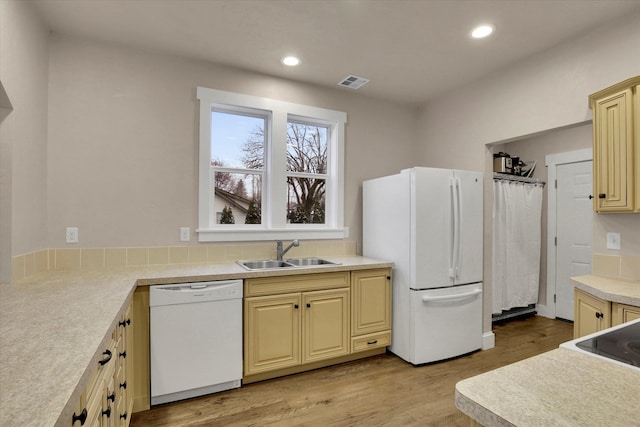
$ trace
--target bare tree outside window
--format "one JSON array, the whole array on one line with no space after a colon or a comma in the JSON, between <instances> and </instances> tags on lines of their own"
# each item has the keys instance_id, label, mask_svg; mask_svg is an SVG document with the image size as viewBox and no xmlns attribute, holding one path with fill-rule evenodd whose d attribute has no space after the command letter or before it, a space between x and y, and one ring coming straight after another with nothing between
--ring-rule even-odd
<instances>
[{"instance_id":1,"label":"bare tree outside window","mask_svg":"<svg viewBox=\"0 0 640 427\"><path fill-rule=\"evenodd\" d=\"M289 122L287 126L287 220L291 223L310 223L321 224L325 223L325 200L328 153L328 128L303 123ZM253 131L243 148L243 161L245 168L260 169L264 167L264 131L262 127Z\"/></svg>"},{"instance_id":2,"label":"bare tree outside window","mask_svg":"<svg viewBox=\"0 0 640 427\"><path fill-rule=\"evenodd\" d=\"M212 154L216 155L211 161L215 184L214 191L219 208L232 206L238 223L253 224L261 224L262 186L262 174L265 170L265 152L267 137L265 133L265 121L262 117L226 112L214 111L212 117ZM328 161L328 143L329 127L297 121L288 121L287 126L286 147L287 151L286 176L287 195L286 220L291 223L325 224L326 189Z\"/></svg>"}]
</instances>

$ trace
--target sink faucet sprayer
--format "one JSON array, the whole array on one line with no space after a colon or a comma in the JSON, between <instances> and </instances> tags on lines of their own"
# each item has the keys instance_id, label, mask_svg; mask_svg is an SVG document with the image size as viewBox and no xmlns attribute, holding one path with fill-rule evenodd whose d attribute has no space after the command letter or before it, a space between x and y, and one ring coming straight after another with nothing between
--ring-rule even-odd
<instances>
[{"instance_id":1,"label":"sink faucet sprayer","mask_svg":"<svg viewBox=\"0 0 640 427\"><path fill-rule=\"evenodd\" d=\"M281 261L283 260L283 256L293 247L298 247L300 242L296 239L291 242L284 250L283 247L283 242L279 240L277 241L276 242L277 260Z\"/></svg>"}]
</instances>

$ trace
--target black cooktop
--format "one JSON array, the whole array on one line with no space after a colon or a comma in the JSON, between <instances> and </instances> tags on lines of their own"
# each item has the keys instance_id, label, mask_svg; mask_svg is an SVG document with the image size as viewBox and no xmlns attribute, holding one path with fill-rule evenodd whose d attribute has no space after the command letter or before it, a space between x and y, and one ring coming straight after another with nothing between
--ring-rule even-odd
<instances>
[{"instance_id":1,"label":"black cooktop","mask_svg":"<svg viewBox=\"0 0 640 427\"><path fill-rule=\"evenodd\" d=\"M576 344L580 349L635 366L640 367L640 321L628 326L579 342Z\"/></svg>"}]
</instances>

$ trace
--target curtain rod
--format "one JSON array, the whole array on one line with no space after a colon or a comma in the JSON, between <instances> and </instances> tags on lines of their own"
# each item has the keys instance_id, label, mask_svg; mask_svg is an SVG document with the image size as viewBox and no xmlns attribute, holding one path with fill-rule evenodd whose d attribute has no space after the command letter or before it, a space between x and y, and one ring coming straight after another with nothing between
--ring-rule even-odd
<instances>
[{"instance_id":1,"label":"curtain rod","mask_svg":"<svg viewBox=\"0 0 640 427\"><path fill-rule=\"evenodd\" d=\"M539 184L543 186L547 183L537 178L526 177L508 174L499 173L493 172L493 180L503 180L519 182L533 184Z\"/></svg>"}]
</instances>

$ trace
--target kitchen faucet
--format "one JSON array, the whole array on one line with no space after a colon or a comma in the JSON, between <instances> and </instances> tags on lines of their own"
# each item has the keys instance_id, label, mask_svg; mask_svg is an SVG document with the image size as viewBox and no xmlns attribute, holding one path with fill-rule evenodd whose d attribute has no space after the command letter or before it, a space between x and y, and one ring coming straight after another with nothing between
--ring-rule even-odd
<instances>
[{"instance_id":1,"label":"kitchen faucet","mask_svg":"<svg viewBox=\"0 0 640 427\"><path fill-rule=\"evenodd\" d=\"M291 242L284 250L283 247L283 242L280 240L276 241L276 246L277 258L278 262L283 260L283 256L293 247L298 247L300 242L296 239Z\"/></svg>"}]
</instances>

